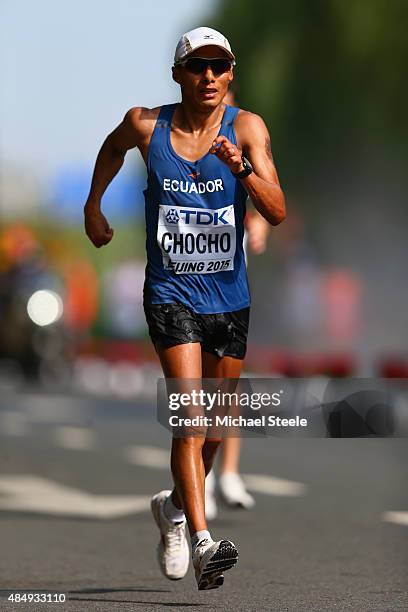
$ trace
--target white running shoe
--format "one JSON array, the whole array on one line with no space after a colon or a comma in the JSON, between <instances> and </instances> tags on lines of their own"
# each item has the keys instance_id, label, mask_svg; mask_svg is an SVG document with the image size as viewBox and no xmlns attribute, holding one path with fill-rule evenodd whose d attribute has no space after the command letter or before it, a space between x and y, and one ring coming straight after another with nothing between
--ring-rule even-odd
<instances>
[{"instance_id":1,"label":"white running shoe","mask_svg":"<svg viewBox=\"0 0 408 612\"><path fill-rule=\"evenodd\" d=\"M228 472L219 476L219 488L223 499L227 505L234 507L240 507L246 509L252 509L255 505L255 499L246 491L244 483L242 479L238 473Z\"/></svg>"},{"instance_id":2,"label":"white running shoe","mask_svg":"<svg viewBox=\"0 0 408 612\"><path fill-rule=\"evenodd\" d=\"M205 590L214 589L222 586L224 579L223 573L227 570L231 569L237 562L238 558L238 552L235 546L232 542L225 540L215 542L204 538L196 547L193 554L193 563L195 570L195 575L199 590Z\"/></svg>"},{"instance_id":3,"label":"white running shoe","mask_svg":"<svg viewBox=\"0 0 408 612\"><path fill-rule=\"evenodd\" d=\"M215 495L215 477L212 469L206 477L205 482L205 515L208 522L216 518L217 514L217 507Z\"/></svg>"},{"instance_id":4,"label":"white running shoe","mask_svg":"<svg viewBox=\"0 0 408 612\"><path fill-rule=\"evenodd\" d=\"M154 519L160 530L161 538L157 548L157 556L161 570L166 577L172 580L177 580L183 578L186 574L188 570L190 555L190 548L186 536L186 519L179 523L175 523L167 519L163 511L163 507L167 497L171 494L171 490L164 490L155 495L151 500L151 508Z\"/></svg>"}]
</instances>

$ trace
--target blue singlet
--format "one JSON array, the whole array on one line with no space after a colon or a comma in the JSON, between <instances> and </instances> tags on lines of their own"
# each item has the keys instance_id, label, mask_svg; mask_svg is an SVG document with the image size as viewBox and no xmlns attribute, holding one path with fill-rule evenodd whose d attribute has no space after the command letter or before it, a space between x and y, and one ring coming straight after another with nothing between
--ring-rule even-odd
<instances>
[{"instance_id":1,"label":"blue singlet","mask_svg":"<svg viewBox=\"0 0 408 612\"><path fill-rule=\"evenodd\" d=\"M247 194L240 181L233 177L228 167L213 154L208 153L195 162L186 161L176 153L171 145L170 132L172 118L177 104L162 106L149 144L147 162L148 175L145 202L147 266L144 292L146 301L155 304L182 302L200 315L235 311L249 306L250 300L243 247L245 205ZM225 135L232 143L236 144L234 121L239 109L226 105L219 135Z\"/></svg>"}]
</instances>

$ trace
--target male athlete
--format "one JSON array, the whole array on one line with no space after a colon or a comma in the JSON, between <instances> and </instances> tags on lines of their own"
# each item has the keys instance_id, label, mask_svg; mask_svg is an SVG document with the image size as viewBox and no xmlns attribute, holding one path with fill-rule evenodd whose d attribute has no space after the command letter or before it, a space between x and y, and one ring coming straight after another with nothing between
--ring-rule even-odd
<instances>
[{"instance_id":1,"label":"male athlete","mask_svg":"<svg viewBox=\"0 0 408 612\"><path fill-rule=\"evenodd\" d=\"M127 112L121 124L107 137L97 157L91 188L85 207L85 226L87 235L97 248L111 241L114 232L101 210L101 199L107 187L122 166L127 150L138 147L146 164L148 175L145 197L146 206L147 258L144 303L149 332L161 362L165 377L169 379L239 378L246 349L250 301L242 243L244 230L245 204L248 194L259 213L271 224L278 225L285 217L285 203L273 162L268 132L262 119L258 115L223 104L232 77L235 58L228 41L221 33L209 28L198 28L183 35L177 45L172 73L181 90L181 102L150 109L135 107ZM204 477L210 470L221 439L199 436L173 437L172 441L171 466L175 486L172 491L162 491L152 498L152 513L162 535L158 550L160 568L169 579L179 579L185 576L189 563L189 548L186 536L186 523L191 536L192 558L199 590L217 588L224 583L223 573L236 563L238 555L235 545L227 540L213 541L207 527L204 509Z\"/></svg>"}]
</instances>

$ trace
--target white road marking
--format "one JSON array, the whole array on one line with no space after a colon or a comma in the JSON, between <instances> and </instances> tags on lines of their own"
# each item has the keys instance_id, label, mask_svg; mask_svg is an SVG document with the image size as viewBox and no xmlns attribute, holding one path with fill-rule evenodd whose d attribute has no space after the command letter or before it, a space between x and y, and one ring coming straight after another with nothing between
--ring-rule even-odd
<instances>
[{"instance_id":1,"label":"white road marking","mask_svg":"<svg viewBox=\"0 0 408 612\"><path fill-rule=\"evenodd\" d=\"M124 451L124 458L130 463L154 469L170 469L170 452L164 449L158 447L144 446L128 446Z\"/></svg>"},{"instance_id":2,"label":"white road marking","mask_svg":"<svg viewBox=\"0 0 408 612\"><path fill-rule=\"evenodd\" d=\"M113 496L95 495L40 477L29 475L2 475L0 479L0 510L27 512L50 515L84 517L102 519L110 519L146 511L150 505L150 496Z\"/></svg>"},{"instance_id":3,"label":"white road marking","mask_svg":"<svg viewBox=\"0 0 408 612\"><path fill-rule=\"evenodd\" d=\"M306 494L306 485L296 482L265 475L249 474L242 475L242 477L248 490L258 493L277 496L300 496Z\"/></svg>"},{"instance_id":4,"label":"white road marking","mask_svg":"<svg viewBox=\"0 0 408 612\"><path fill-rule=\"evenodd\" d=\"M17 412L7 411L2 411L0 414L0 432L5 435L12 436L21 436L26 434L28 430L27 421L26 416L22 414Z\"/></svg>"},{"instance_id":5,"label":"white road marking","mask_svg":"<svg viewBox=\"0 0 408 612\"><path fill-rule=\"evenodd\" d=\"M55 429L55 439L58 446L68 449L77 450L92 450L95 446L95 436L92 430L85 428L69 426L61 426Z\"/></svg>"},{"instance_id":6,"label":"white road marking","mask_svg":"<svg viewBox=\"0 0 408 612\"><path fill-rule=\"evenodd\" d=\"M383 514L383 521L401 525L408 526L408 512L398 511L388 511Z\"/></svg>"},{"instance_id":7,"label":"white road marking","mask_svg":"<svg viewBox=\"0 0 408 612\"><path fill-rule=\"evenodd\" d=\"M306 485L300 483L266 475L250 474L244 474L242 476L248 490L258 493L277 496L300 496L305 494L306 490ZM154 469L159 469L170 470L170 455L169 451L158 447L146 446L130 446L125 449L124 454L125 459L132 464Z\"/></svg>"}]
</instances>

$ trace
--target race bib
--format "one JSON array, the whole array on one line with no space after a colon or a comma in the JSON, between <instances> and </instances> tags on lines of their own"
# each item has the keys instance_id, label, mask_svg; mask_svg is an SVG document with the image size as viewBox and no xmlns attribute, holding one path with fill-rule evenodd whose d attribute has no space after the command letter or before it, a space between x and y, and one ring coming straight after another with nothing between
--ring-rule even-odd
<instances>
[{"instance_id":1,"label":"race bib","mask_svg":"<svg viewBox=\"0 0 408 612\"><path fill-rule=\"evenodd\" d=\"M164 268L179 274L205 274L233 270L236 245L236 234L234 205L229 206L215 210L209 209L176 206L160 205L158 221L157 241L161 251Z\"/></svg>"}]
</instances>

